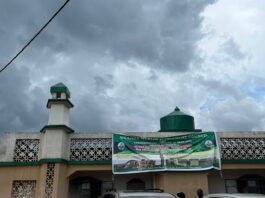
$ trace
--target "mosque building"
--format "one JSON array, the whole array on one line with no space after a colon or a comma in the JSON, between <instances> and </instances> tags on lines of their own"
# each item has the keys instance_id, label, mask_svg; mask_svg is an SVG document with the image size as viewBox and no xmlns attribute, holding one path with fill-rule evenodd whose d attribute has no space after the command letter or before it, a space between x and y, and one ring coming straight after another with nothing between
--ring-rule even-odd
<instances>
[{"instance_id":1,"label":"mosque building","mask_svg":"<svg viewBox=\"0 0 265 198\"><path fill-rule=\"evenodd\" d=\"M206 194L211 193L239 192L246 193L265 193L265 131L255 132L251 131L239 132L215 132L220 156L220 169L192 170L191 166L204 161L193 161L188 163L184 160L177 162L191 169L177 171L142 171L131 173L115 174L113 163L114 150L113 141L113 133L77 133L70 126L70 109L74 107L70 100L70 91L62 82L50 87L51 97L47 103L49 114L48 123L37 133L23 133L11 132L2 134L0 145L0 197L6 198L10 197L16 198L99 198L106 190L114 188L118 190L146 189L155 188L163 189L167 192L175 194L182 191L189 197L194 197L197 189L202 188ZM173 112L161 118L159 132L138 132L122 133L122 135L150 139L160 139L200 134L204 132L195 128L194 118L182 112L177 107ZM117 168L136 166L143 168L145 166L156 167L169 163L160 151L161 163L153 160L138 162L132 159L121 165L117 164ZM117 149L124 149L124 144L119 144Z\"/></svg>"}]
</instances>

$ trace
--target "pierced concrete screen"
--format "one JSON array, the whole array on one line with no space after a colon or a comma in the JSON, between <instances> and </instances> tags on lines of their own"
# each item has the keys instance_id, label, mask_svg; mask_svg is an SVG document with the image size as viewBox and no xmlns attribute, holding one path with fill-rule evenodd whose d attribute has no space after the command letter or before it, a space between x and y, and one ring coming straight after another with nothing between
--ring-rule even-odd
<instances>
[{"instance_id":1,"label":"pierced concrete screen","mask_svg":"<svg viewBox=\"0 0 265 198\"><path fill-rule=\"evenodd\" d=\"M45 191L45 198L52 198L53 188L54 179L55 163L48 163L47 166L46 180Z\"/></svg>"},{"instance_id":2,"label":"pierced concrete screen","mask_svg":"<svg viewBox=\"0 0 265 198\"><path fill-rule=\"evenodd\" d=\"M23 180L19 181L13 181L12 190L11 198L35 198L36 185L36 181L32 180Z\"/></svg>"},{"instance_id":3,"label":"pierced concrete screen","mask_svg":"<svg viewBox=\"0 0 265 198\"><path fill-rule=\"evenodd\" d=\"M108 138L87 138L85 139L71 139L70 150L70 160L77 161L86 161L105 160L111 160L112 150L112 139Z\"/></svg>"},{"instance_id":4,"label":"pierced concrete screen","mask_svg":"<svg viewBox=\"0 0 265 198\"><path fill-rule=\"evenodd\" d=\"M38 139L17 139L15 144L14 155L14 161L17 162L33 162L38 161L39 148L40 140Z\"/></svg>"},{"instance_id":5,"label":"pierced concrete screen","mask_svg":"<svg viewBox=\"0 0 265 198\"><path fill-rule=\"evenodd\" d=\"M223 160L258 160L265 159L265 138L220 138L221 148L221 155Z\"/></svg>"}]
</instances>

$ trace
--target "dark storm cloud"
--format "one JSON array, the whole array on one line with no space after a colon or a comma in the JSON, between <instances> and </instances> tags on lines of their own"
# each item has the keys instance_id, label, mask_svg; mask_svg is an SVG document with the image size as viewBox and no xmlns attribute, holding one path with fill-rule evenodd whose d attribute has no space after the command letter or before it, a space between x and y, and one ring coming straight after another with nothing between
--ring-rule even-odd
<instances>
[{"instance_id":1,"label":"dark storm cloud","mask_svg":"<svg viewBox=\"0 0 265 198\"><path fill-rule=\"evenodd\" d=\"M45 104L42 104L43 102L44 95L41 89L35 88L30 89L31 84L29 79L28 70L18 70L11 75L2 75L0 79L0 110L1 114L0 125L0 132L7 131L35 130L41 127L45 123L47 123L47 119L44 111L45 109Z\"/></svg>"},{"instance_id":2,"label":"dark storm cloud","mask_svg":"<svg viewBox=\"0 0 265 198\"><path fill-rule=\"evenodd\" d=\"M128 109L131 108L127 100L126 105L121 108L121 104L119 103L126 102L121 98L116 98L110 97L100 94L91 93L86 95L80 99L76 100L77 105L75 107L72 111L71 120L72 118L71 126L79 132L100 132L135 131L139 128L139 123L137 118L140 111L129 112ZM123 113L119 112L123 110Z\"/></svg>"},{"instance_id":3,"label":"dark storm cloud","mask_svg":"<svg viewBox=\"0 0 265 198\"><path fill-rule=\"evenodd\" d=\"M42 2L38 2L30 0L26 1L16 1L2 1L0 4L0 42L1 46L0 51L0 63L1 67L14 57L17 52L25 46L25 45L38 31L44 25L59 6L60 2L50 4L42 4ZM46 48L58 50L62 48L62 44L66 45L65 40L52 32L53 28L54 22L53 22L38 36L24 52L20 57L24 59L33 58L23 54L29 52L29 56L31 52L38 51L39 55ZM19 67L19 64L16 65Z\"/></svg>"},{"instance_id":4,"label":"dark storm cloud","mask_svg":"<svg viewBox=\"0 0 265 198\"><path fill-rule=\"evenodd\" d=\"M105 90L113 87L113 82L112 84L113 76L109 75L105 75L107 76L98 76L94 77L95 83L95 92L100 93L104 92L102 93L104 93Z\"/></svg>"},{"instance_id":5,"label":"dark storm cloud","mask_svg":"<svg viewBox=\"0 0 265 198\"><path fill-rule=\"evenodd\" d=\"M158 80L160 71L172 71L183 72L188 70L190 63L196 60L195 48L197 42L201 37L200 28L202 20L200 14L208 4L212 4L213 0L180 1L172 0L125 0L99 0L81 1L75 0L70 2L56 18L9 68L0 75L0 111L1 115L0 126L0 131L40 130L47 122L48 112L45 107L49 94L49 86L61 81L65 83L73 93L72 101L75 105L71 115L73 127L76 131L88 129L90 131L137 130L141 127L138 123L145 123L146 128L159 120L149 120L154 117L154 111L148 115L143 112L152 111L145 106L152 108L149 101L153 98L150 93L146 100L143 91L139 91L141 83L129 82L117 82L113 74L119 70L117 63L127 63L127 67L133 62L143 64L152 71L148 77L150 81ZM0 65L4 65L40 28L64 1L53 1L49 2L36 0L16 1L0 1L0 41L1 45L0 52ZM105 93L122 84L123 88L110 96Z\"/></svg>"},{"instance_id":6,"label":"dark storm cloud","mask_svg":"<svg viewBox=\"0 0 265 198\"><path fill-rule=\"evenodd\" d=\"M25 65L26 60L34 59L34 55L38 54L41 56L40 48L36 49L36 44L34 43L0 75L0 112L1 116L0 123L0 133L14 131L28 131L32 132L39 131L47 122L47 115L45 106L47 99L46 93L40 88L32 84L32 80L30 74L30 70L28 69L29 65ZM0 7L0 45L1 43L0 52L0 67L2 68L30 39L37 31L40 26L39 24L44 22L42 17L51 13L45 13L45 9L41 9L40 5L29 1L2 1ZM30 65L31 69L34 65Z\"/></svg>"},{"instance_id":7,"label":"dark storm cloud","mask_svg":"<svg viewBox=\"0 0 265 198\"><path fill-rule=\"evenodd\" d=\"M156 0L148 1L131 0L127 1L119 0L104 1L93 0L91 1L74 1L69 3L66 7L41 35L32 44L28 50L36 50L40 51L48 49L54 52L78 53L79 50L87 50L88 53L107 54L115 59L125 61L132 59L140 63L146 64L150 67L159 68L163 70L178 71L186 71L195 57L195 45L201 36L200 32L201 18L200 14L206 6L215 1L214 0L184 1L160 1ZM28 41L40 28L56 10L62 2L53 2L49 3L28 1L21 3L12 2L10 3L2 3L1 8L1 18L6 19L0 22L1 27L1 32L5 32L1 40L9 43L7 53L2 56L3 58L10 57ZM8 13L11 9L17 15L12 15ZM4 64L6 60L0 64Z\"/></svg>"},{"instance_id":8,"label":"dark storm cloud","mask_svg":"<svg viewBox=\"0 0 265 198\"><path fill-rule=\"evenodd\" d=\"M83 132L105 132L110 130L108 126L108 123L110 122L111 116L110 119L106 119L106 115L110 115L109 108L104 109L104 106L108 103L108 99L102 100L105 98L95 96L94 94L86 94L78 100L76 100L75 108L72 111L71 122L71 126L76 130Z\"/></svg>"},{"instance_id":9,"label":"dark storm cloud","mask_svg":"<svg viewBox=\"0 0 265 198\"><path fill-rule=\"evenodd\" d=\"M138 106L131 104L129 100L121 97L109 97L105 95L90 93L92 94L87 94L79 100L75 101L77 104L71 113L71 121L72 119L71 125L76 131L81 132L132 132L149 131L158 130L159 120L159 116L154 120L152 116L150 116L148 111L145 115L142 109ZM156 126L155 130L154 127L150 130L150 124L154 124L154 122Z\"/></svg>"},{"instance_id":10,"label":"dark storm cloud","mask_svg":"<svg viewBox=\"0 0 265 198\"><path fill-rule=\"evenodd\" d=\"M81 42L91 50L95 50L103 54L107 52L116 59L125 61L132 59L156 68L174 71L186 71L195 55L195 47L196 43L201 37L200 31L201 19L200 14L208 4L215 2L210 0L190 1L158 1L154 0L150 1L124 1L120 0L104 1L93 0L78 2L80 1L71 2L69 10L63 14L65 16L59 19L65 33L69 36L74 37L76 42Z\"/></svg>"}]
</instances>

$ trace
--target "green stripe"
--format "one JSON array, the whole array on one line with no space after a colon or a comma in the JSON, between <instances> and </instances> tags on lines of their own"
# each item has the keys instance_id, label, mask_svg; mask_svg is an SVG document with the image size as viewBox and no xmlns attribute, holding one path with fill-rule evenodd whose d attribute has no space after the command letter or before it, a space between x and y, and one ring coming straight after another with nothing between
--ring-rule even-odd
<instances>
[{"instance_id":1,"label":"green stripe","mask_svg":"<svg viewBox=\"0 0 265 198\"><path fill-rule=\"evenodd\" d=\"M228 163L233 164L249 164L247 163L252 164L261 164L265 163L265 159L258 159L248 160L250 159L246 160L248 159L244 160L238 160L234 159L226 160L228 159L223 159L221 160L222 164L230 164Z\"/></svg>"},{"instance_id":2,"label":"green stripe","mask_svg":"<svg viewBox=\"0 0 265 198\"><path fill-rule=\"evenodd\" d=\"M60 158L56 158L52 159L48 158L43 158L45 159L40 159L38 162L38 164L49 163L63 163L67 164L69 162L67 160Z\"/></svg>"},{"instance_id":3,"label":"green stripe","mask_svg":"<svg viewBox=\"0 0 265 198\"><path fill-rule=\"evenodd\" d=\"M48 101L46 107L49 108L50 108L50 104L56 104L54 103L61 104L65 104L69 106L71 108L75 106L69 101L71 100L65 99L48 99Z\"/></svg>"},{"instance_id":4,"label":"green stripe","mask_svg":"<svg viewBox=\"0 0 265 198\"><path fill-rule=\"evenodd\" d=\"M112 164L112 160L104 160L90 161L78 161L70 160L69 159L68 164L73 165L75 165L80 164L78 165L87 164L92 164L90 165L95 164L107 164L111 165Z\"/></svg>"},{"instance_id":5,"label":"green stripe","mask_svg":"<svg viewBox=\"0 0 265 198\"><path fill-rule=\"evenodd\" d=\"M62 163L72 165L94 165L96 164L100 165L107 164L105 165L110 165L112 164L112 160L93 160L95 161L90 160L84 161L66 160L62 158L52 158L54 159L49 158L45 158L38 161L32 162L13 162L15 161L9 162L0 162L0 166L34 166L39 165L45 163ZM265 164L265 159L258 159L254 160L221 160L221 163L224 164Z\"/></svg>"},{"instance_id":6,"label":"green stripe","mask_svg":"<svg viewBox=\"0 0 265 198\"><path fill-rule=\"evenodd\" d=\"M37 162L0 162L0 166L35 166L40 164Z\"/></svg>"},{"instance_id":7,"label":"green stripe","mask_svg":"<svg viewBox=\"0 0 265 198\"><path fill-rule=\"evenodd\" d=\"M112 161L110 160L99 160L91 161L91 160L86 161L82 161L66 160L61 158L57 158L49 159L51 158L46 158L38 161L32 162L0 162L0 166L34 166L39 165L45 163L62 163L72 165L90 165L99 164L97 165L107 164L111 165Z\"/></svg>"},{"instance_id":8,"label":"green stripe","mask_svg":"<svg viewBox=\"0 0 265 198\"><path fill-rule=\"evenodd\" d=\"M65 125L47 125L43 127L40 131L42 133L43 133L47 130L45 129L62 129L69 133L73 133L75 131L69 127Z\"/></svg>"}]
</instances>

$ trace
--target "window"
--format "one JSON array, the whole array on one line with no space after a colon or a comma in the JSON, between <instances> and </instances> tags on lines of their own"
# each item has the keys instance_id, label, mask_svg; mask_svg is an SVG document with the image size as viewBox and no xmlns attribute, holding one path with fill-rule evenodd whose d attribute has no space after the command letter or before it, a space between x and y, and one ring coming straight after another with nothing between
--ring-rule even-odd
<instances>
[{"instance_id":1,"label":"window","mask_svg":"<svg viewBox=\"0 0 265 198\"><path fill-rule=\"evenodd\" d=\"M56 98L59 98L57 99L61 98L61 93L59 92L56 93Z\"/></svg>"}]
</instances>

